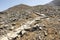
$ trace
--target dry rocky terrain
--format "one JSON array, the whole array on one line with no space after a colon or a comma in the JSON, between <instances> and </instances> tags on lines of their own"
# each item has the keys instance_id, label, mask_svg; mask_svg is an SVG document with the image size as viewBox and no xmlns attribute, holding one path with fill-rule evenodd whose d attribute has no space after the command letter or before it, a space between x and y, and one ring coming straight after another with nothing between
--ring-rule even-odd
<instances>
[{"instance_id":1,"label":"dry rocky terrain","mask_svg":"<svg viewBox=\"0 0 60 40\"><path fill-rule=\"evenodd\" d=\"M60 40L60 6L51 6L43 5L33 6L29 6L21 4L22 5L18 5L10 8L2 12L0 12L0 40Z\"/></svg>"}]
</instances>

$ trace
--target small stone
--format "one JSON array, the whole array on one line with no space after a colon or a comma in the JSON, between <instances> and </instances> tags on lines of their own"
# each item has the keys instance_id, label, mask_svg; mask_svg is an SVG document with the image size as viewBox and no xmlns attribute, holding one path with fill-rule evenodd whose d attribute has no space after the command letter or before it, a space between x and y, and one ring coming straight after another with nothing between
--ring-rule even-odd
<instances>
[{"instance_id":1,"label":"small stone","mask_svg":"<svg viewBox=\"0 0 60 40\"><path fill-rule=\"evenodd\" d=\"M21 37L27 32L23 30L19 32L18 35L19 36L20 34Z\"/></svg>"},{"instance_id":2,"label":"small stone","mask_svg":"<svg viewBox=\"0 0 60 40\"><path fill-rule=\"evenodd\" d=\"M17 35L18 37L17 33L11 32L9 33L7 33L8 38L10 38L11 39L16 37Z\"/></svg>"},{"instance_id":3,"label":"small stone","mask_svg":"<svg viewBox=\"0 0 60 40\"><path fill-rule=\"evenodd\" d=\"M27 32L23 30L22 33L22 35L26 33Z\"/></svg>"},{"instance_id":4,"label":"small stone","mask_svg":"<svg viewBox=\"0 0 60 40\"><path fill-rule=\"evenodd\" d=\"M48 20L51 18L46 18Z\"/></svg>"},{"instance_id":5,"label":"small stone","mask_svg":"<svg viewBox=\"0 0 60 40\"><path fill-rule=\"evenodd\" d=\"M49 34L45 31L44 30L44 35L47 36Z\"/></svg>"},{"instance_id":6,"label":"small stone","mask_svg":"<svg viewBox=\"0 0 60 40\"><path fill-rule=\"evenodd\" d=\"M40 30L42 30L42 27L39 27Z\"/></svg>"},{"instance_id":7,"label":"small stone","mask_svg":"<svg viewBox=\"0 0 60 40\"><path fill-rule=\"evenodd\" d=\"M7 40L9 39L5 36L4 36L0 38L0 40Z\"/></svg>"}]
</instances>

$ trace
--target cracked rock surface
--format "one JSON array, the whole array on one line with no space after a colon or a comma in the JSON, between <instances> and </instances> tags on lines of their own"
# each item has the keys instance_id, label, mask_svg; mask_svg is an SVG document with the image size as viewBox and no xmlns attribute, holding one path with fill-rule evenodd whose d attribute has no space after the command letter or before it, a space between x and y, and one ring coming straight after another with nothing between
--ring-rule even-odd
<instances>
[{"instance_id":1,"label":"cracked rock surface","mask_svg":"<svg viewBox=\"0 0 60 40\"><path fill-rule=\"evenodd\" d=\"M42 5L44 6L40 5L31 7L33 6L29 6L21 4L22 5L18 5L8 9L2 12L0 12L0 40L60 40L60 7L58 6L52 6Z\"/></svg>"}]
</instances>

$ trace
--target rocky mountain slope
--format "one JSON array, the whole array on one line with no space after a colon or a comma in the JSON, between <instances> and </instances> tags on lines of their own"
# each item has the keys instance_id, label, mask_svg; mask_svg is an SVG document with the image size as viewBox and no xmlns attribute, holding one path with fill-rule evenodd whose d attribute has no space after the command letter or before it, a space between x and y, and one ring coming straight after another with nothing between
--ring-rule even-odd
<instances>
[{"instance_id":1,"label":"rocky mountain slope","mask_svg":"<svg viewBox=\"0 0 60 40\"><path fill-rule=\"evenodd\" d=\"M0 40L60 40L60 6L51 6L43 5L33 6L29 6L21 4L22 5L18 5L10 8L2 12L0 12Z\"/></svg>"},{"instance_id":2,"label":"rocky mountain slope","mask_svg":"<svg viewBox=\"0 0 60 40\"><path fill-rule=\"evenodd\" d=\"M52 1L46 4L47 5L56 6L60 6L60 0L52 0Z\"/></svg>"}]
</instances>

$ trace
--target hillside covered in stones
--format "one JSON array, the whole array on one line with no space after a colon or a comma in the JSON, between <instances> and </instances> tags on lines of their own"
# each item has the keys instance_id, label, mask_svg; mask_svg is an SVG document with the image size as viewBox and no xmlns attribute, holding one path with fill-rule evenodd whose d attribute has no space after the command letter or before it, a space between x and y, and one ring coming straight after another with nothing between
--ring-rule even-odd
<instances>
[{"instance_id":1,"label":"hillside covered in stones","mask_svg":"<svg viewBox=\"0 0 60 40\"><path fill-rule=\"evenodd\" d=\"M4 11L0 12L0 40L60 40L60 6L50 6L44 5L30 6L22 4L20 5L18 5L10 8Z\"/></svg>"}]
</instances>

